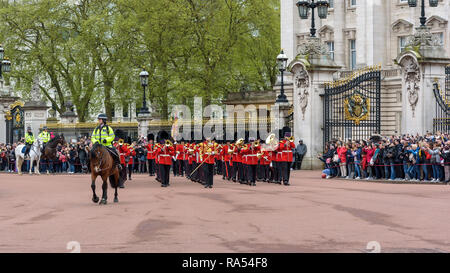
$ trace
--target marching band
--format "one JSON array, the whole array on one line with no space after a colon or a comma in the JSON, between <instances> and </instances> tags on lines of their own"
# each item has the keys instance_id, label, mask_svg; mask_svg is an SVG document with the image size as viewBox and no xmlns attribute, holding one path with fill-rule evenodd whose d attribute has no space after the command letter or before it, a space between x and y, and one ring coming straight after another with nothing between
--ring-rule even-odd
<instances>
[{"instance_id":1,"label":"marching band","mask_svg":"<svg viewBox=\"0 0 450 273\"><path fill-rule=\"evenodd\" d=\"M289 187L290 167L293 159L294 139L289 133L285 133L285 138L279 141L274 134L269 135L264 143L251 137L247 144L242 138L233 143L229 141L219 143L213 139L208 138L203 141L187 142L183 140L178 143L173 143L168 139L154 144L152 140L146 145L148 170L150 176L156 175L156 181L160 182L162 187L170 187L170 171L173 171L174 176L181 176L201 184L206 188L212 188L214 175L221 175L224 180L256 187L256 181L281 184ZM121 177L125 180L131 180L131 168L135 154L134 147L121 139L114 144L120 155L120 162L122 166Z\"/></svg>"}]
</instances>

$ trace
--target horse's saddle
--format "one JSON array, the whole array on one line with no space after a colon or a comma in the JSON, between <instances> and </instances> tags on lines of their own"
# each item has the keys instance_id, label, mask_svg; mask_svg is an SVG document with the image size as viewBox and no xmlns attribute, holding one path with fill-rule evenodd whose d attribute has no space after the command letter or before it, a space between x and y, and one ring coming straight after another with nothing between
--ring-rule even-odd
<instances>
[{"instance_id":1,"label":"horse's saddle","mask_svg":"<svg viewBox=\"0 0 450 273\"><path fill-rule=\"evenodd\" d=\"M26 151L26 148L28 147L24 146L21 151L23 153L27 152Z\"/></svg>"}]
</instances>

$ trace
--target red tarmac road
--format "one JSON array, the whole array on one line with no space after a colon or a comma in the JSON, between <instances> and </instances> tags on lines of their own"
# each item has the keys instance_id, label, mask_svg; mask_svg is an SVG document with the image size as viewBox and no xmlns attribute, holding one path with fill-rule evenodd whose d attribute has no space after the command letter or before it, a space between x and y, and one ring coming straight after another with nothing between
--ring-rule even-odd
<instances>
[{"instance_id":1,"label":"red tarmac road","mask_svg":"<svg viewBox=\"0 0 450 273\"><path fill-rule=\"evenodd\" d=\"M434 185L386 184L318 179L320 172L302 171L292 173L290 187L258 182L256 188L223 181L220 177L215 176L213 189L205 189L196 183L189 182L184 178L171 178L171 187L163 188L148 175L135 175L132 181L127 182L127 188L119 191L120 204L113 204L113 191L109 188L109 205L101 206L92 202L89 175L39 176L0 174L0 252L70 252L66 248L68 241L80 242L81 252L366 252L367 244L372 241L379 242L382 252L450 252L450 186ZM101 186L98 180L96 193L101 194Z\"/></svg>"}]
</instances>

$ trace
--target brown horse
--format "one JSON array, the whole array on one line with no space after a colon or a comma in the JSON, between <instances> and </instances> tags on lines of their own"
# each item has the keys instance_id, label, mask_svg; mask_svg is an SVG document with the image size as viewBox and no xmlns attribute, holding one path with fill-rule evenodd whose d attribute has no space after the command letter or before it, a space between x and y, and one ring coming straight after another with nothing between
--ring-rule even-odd
<instances>
[{"instance_id":1,"label":"brown horse","mask_svg":"<svg viewBox=\"0 0 450 273\"><path fill-rule=\"evenodd\" d=\"M48 142L45 147L43 153L41 157L42 159L51 160L56 160L57 148L58 144L65 145L67 144L63 135L58 135Z\"/></svg>"},{"instance_id":2,"label":"brown horse","mask_svg":"<svg viewBox=\"0 0 450 273\"><path fill-rule=\"evenodd\" d=\"M96 194L95 190L96 186L95 182L97 177L100 176L103 182L102 187L103 192L102 194L102 198L99 204L107 204L107 179L109 178L110 183L111 187L115 189L115 196L114 201L115 203L119 202L118 197L117 189L119 185L119 171L117 167L114 163L114 159L107 149L107 148L97 143L93 145L93 146L89 153L90 158L91 178L92 183L91 186L93 192L93 196L92 200L95 204L99 202L99 198Z\"/></svg>"}]
</instances>

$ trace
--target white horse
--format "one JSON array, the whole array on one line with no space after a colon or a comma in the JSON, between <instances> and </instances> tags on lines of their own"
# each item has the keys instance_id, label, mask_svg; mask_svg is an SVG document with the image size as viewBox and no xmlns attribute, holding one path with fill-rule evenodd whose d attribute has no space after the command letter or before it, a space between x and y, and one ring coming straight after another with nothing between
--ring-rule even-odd
<instances>
[{"instance_id":1,"label":"white horse","mask_svg":"<svg viewBox=\"0 0 450 273\"><path fill-rule=\"evenodd\" d=\"M32 172L32 168L35 161L36 161L35 172L35 174L40 174L39 169L40 160L41 154L42 143L40 139L38 137L35 142L33 144L30 149L29 155L30 159L30 166L29 173L31 176ZM16 162L16 167L20 175L22 174L21 170L23 162L24 162L25 158L24 154L22 151L25 146L24 144L18 146L15 150Z\"/></svg>"}]
</instances>

